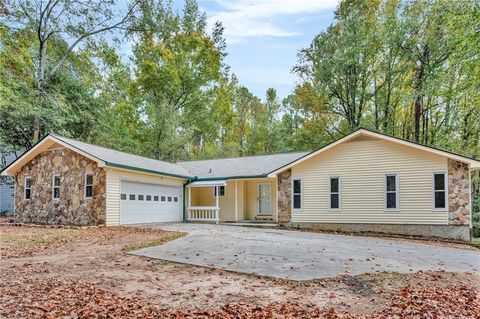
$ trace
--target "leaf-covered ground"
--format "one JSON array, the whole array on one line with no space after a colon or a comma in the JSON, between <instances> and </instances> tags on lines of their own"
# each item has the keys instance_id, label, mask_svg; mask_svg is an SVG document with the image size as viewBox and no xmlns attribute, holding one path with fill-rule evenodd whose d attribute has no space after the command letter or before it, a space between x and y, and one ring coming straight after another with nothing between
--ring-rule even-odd
<instances>
[{"instance_id":1,"label":"leaf-covered ground","mask_svg":"<svg viewBox=\"0 0 480 319\"><path fill-rule=\"evenodd\" d=\"M157 261L130 255L121 250L127 245L140 246L149 242L162 242L180 235L169 232L132 228L60 229L0 226L2 257L0 262L1 272L0 317L11 318L262 318L480 318L480 278L472 274L456 274L441 272L434 272L410 274L386 273L368 274L305 282L293 282L232 273L222 271Z\"/></svg>"}]
</instances>

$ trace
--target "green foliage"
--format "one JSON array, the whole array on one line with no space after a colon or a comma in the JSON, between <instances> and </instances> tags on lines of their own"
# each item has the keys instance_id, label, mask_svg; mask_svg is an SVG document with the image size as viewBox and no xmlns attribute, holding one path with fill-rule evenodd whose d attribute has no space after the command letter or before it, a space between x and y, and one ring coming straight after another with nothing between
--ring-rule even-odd
<instances>
[{"instance_id":1,"label":"green foliage","mask_svg":"<svg viewBox=\"0 0 480 319\"><path fill-rule=\"evenodd\" d=\"M359 127L364 126L429 145L445 148L471 156L480 153L480 101L478 86L480 77L478 24L480 20L478 5L475 1L454 1L446 0L424 1L372 0L366 1L344 0L335 12L335 21L326 31L319 34L313 41L310 47L301 51L299 63L294 69L303 80L295 92L301 102L296 106L302 117L302 127L298 130L299 135L310 136L317 133L319 119L327 118L327 128L331 136L347 133ZM309 102L313 93L318 101L315 105L324 107L313 108Z\"/></svg>"},{"instance_id":2,"label":"green foliage","mask_svg":"<svg viewBox=\"0 0 480 319\"><path fill-rule=\"evenodd\" d=\"M206 26L206 17L194 0L186 0L182 11L175 10L171 1L133 1L127 7L133 9L124 16L115 11L115 1L92 1L85 7L81 1L69 0L51 10L64 16L44 21L42 36L36 34L37 17L34 13L52 2L18 1L6 2L0 11L7 18L0 21L0 147L14 149L29 147L35 140L35 134L58 133L124 151L164 160L178 160L238 156L315 149L360 126L365 126L394 135L469 155L480 154L480 97L479 82L480 74L478 29L480 14L474 1L435 0L431 1L367 0L343 0L336 11L334 24L314 38L310 47L300 51L298 65L293 68L302 80L291 94L281 102L274 88L267 89L265 97L256 97L238 81L225 62L226 48L222 23L216 23L210 32ZM120 57L119 40L132 43L133 55L127 59ZM107 42L103 32L91 33L99 23L109 32L122 25L112 36L114 41ZM44 53L43 69L39 67L42 47L49 48ZM70 50L74 40L84 36L74 50Z\"/></svg>"}]
</instances>

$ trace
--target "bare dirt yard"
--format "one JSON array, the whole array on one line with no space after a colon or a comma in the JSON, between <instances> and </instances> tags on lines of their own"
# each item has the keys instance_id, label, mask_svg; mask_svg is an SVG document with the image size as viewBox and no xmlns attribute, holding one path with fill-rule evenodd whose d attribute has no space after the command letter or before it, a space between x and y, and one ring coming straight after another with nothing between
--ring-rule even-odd
<instances>
[{"instance_id":1,"label":"bare dirt yard","mask_svg":"<svg viewBox=\"0 0 480 319\"><path fill-rule=\"evenodd\" d=\"M16 226L0 226L1 272L0 317L7 318L366 318L480 318L480 277L468 273L422 272L412 274L380 273L345 276L321 280L299 282L266 278L161 261L130 255L126 251L152 244L159 244L179 237L184 234L159 230L126 227L70 229Z\"/></svg>"}]
</instances>

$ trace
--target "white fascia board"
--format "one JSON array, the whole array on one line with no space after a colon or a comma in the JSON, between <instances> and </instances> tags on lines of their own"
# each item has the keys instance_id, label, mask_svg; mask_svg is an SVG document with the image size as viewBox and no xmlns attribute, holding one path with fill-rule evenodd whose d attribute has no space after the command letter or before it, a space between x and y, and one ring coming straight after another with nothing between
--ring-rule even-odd
<instances>
[{"instance_id":1,"label":"white fascia board","mask_svg":"<svg viewBox=\"0 0 480 319\"><path fill-rule=\"evenodd\" d=\"M351 139L352 139L361 134L384 140L389 141L411 147L445 157L469 164L471 169L480 169L480 161L475 160L471 159L445 151L429 147L423 145L408 141L401 140L401 139L392 137L382 134L363 129L360 129L341 138L336 141L308 154L285 166L281 167L267 175L269 177L276 177L278 173L288 169L308 159L332 148L339 144Z\"/></svg>"},{"instance_id":2,"label":"white fascia board","mask_svg":"<svg viewBox=\"0 0 480 319\"><path fill-rule=\"evenodd\" d=\"M23 154L13 162L4 170L1 173L2 176L14 176L17 171L26 164L25 160L33 155L33 157L48 149L49 148L44 146L47 144L52 145L53 143L57 143L79 154L96 162L99 167L104 167L106 162L89 154L62 141L62 140L48 134L45 138Z\"/></svg>"}]
</instances>

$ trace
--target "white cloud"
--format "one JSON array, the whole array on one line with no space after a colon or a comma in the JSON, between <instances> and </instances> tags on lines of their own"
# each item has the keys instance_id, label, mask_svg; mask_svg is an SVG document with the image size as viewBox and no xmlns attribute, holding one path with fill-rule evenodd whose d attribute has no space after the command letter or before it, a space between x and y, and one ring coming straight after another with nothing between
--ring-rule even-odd
<instances>
[{"instance_id":1,"label":"white cloud","mask_svg":"<svg viewBox=\"0 0 480 319\"><path fill-rule=\"evenodd\" d=\"M214 0L222 9L218 11L208 12L208 21L210 26L216 21L221 21L225 27L225 37L228 43L233 43L238 42L248 37L257 36L288 37L297 35L299 33L286 30L275 24L275 18L288 18L288 15L303 14L308 14L336 7L340 0L263 0L259 1L247 0L234 1L220 0Z\"/></svg>"}]
</instances>

